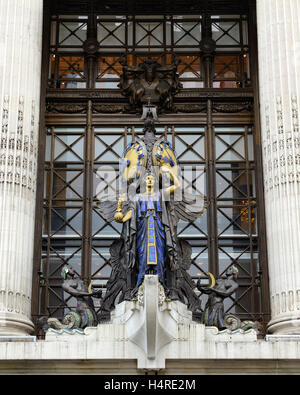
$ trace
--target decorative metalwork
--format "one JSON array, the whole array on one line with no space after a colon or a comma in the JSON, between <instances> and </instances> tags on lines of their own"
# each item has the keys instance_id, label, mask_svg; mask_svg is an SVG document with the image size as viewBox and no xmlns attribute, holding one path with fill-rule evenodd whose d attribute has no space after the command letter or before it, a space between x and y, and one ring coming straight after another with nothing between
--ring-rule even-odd
<instances>
[{"instance_id":1,"label":"decorative metalwork","mask_svg":"<svg viewBox=\"0 0 300 395\"><path fill-rule=\"evenodd\" d=\"M216 5L208 11L197 2L193 2L194 10L188 15L184 15L176 0L166 8L164 2L151 4L152 13L143 17L147 1L123 11L124 3L118 5L95 2L93 11L87 6L90 1L68 2L61 0L51 2L51 33L48 38L50 63L47 90L46 135L41 147L46 146L45 162L40 164L44 171L44 196L38 188L38 202L43 201L43 228L37 224L35 277L33 314L55 317L61 320L68 312L76 310L76 300L62 290L61 270L64 265L72 265L87 286L92 280L95 287L103 290L102 312L111 311L111 306L124 298L125 288L124 273L118 272L111 248L117 250L122 247L111 243L120 238L122 227L119 223L106 221L97 208L96 185L104 188L110 176L112 181L111 192L117 189L119 161L130 141L137 141L143 137L141 123L135 113L128 113L128 100L122 96L119 87L123 67L119 60L123 53L127 66L136 67L149 58L165 67L172 65L174 52L180 60L177 70L182 88L174 97L172 114L163 116L157 129L157 136L170 143L181 166L190 167L190 172L184 173L184 182L197 188L199 179L203 185L208 207L202 218L186 223L179 221L177 231L178 239L187 241L191 247L191 262L187 253L183 259L184 272L175 274L180 299L186 301L191 288L200 276L202 282L209 281L211 272L216 278L222 277L228 268L233 265L239 269L238 290L224 301L225 314L235 314L241 320L266 321L268 297L266 259L264 252L263 205L261 173L256 171L260 163L259 129L253 124L255 108L249 68L250 59L255 59L255 43L247 28L254 29L248 22L248 9L243 7L241 2L227 4L223 11ZM210 36L216 43L215 49L210 45L210 56L205 56L204 44ZM99 43L94 47L92 56L88 53L87 42ZM99 300L95 300L95 310L99 315L100 307ZM107 170L102 179L98 171L99 167ZM197 291L205 306L206 296ZM200 175L195 170L197 166L203 166ZM62 24L70 29L68 39L65 28ZM38 209L37 218L41 218L42 210ZM140 7L144 8L140 13L134 12ZM114 297L116 286L120 292ZM255 66L250 70L255 77ZM137 25L141 35L136 36ZM295 114L295 130L298 122ZM40 249L43 258L40 264ZM72 16L71 9L77 10Z\"/></svg>"},{"instance_id":2,"label":"decorative metalwork","mask_svg":"<svg viewBox=\"0 0 300 395\"><path fill-rule=\"evenodd\" d=\"M210 78L209 85L218 88L237 88L250 86L248 27L247 17L243 15L239 16L211 16L206 13L186 16L172 15L141 16L118 14L114 15L70 16L53 16L52 21L52 28L50 46L50 63L49 88L85 88L85 82L90 81L90 88L109 89L117 89L120 82L124 63L134 71L142 63L149 62L147 69L153 69L155 62L159 63L161 68L171 68L173 61L172 54L176 53L180 60L178 68L179 82L183 84L183 89L196 88L204 88L206 79ZM92 55L94 59L89 66L84 68L83 55L87 58ZM204 67L203 60L209 54L210 68ZM126 60L120 64L119 59L121 52Z\"/></svg>"},{"instance_id":3,"label":"decorative metalwork","mask_svg":"<svg viewBox=\"0 0 300 395\"><path fill-rule=\"evenodd\" d=\"M255 169L253 151L253 129L247 127L218 127L214 129L216 149L213 162L209 162L205 148L208 138L207 129L195 125L191 126L170 126L165 128L157 127L157 136L166 136L176 150L177 158L182 166L188 166L190 170L184 174L183 182L196 188L199 180L205 188L213 181L206 163L214 163L213 174L215 178L216 191L214 197L217 205L209 205L217 214L216 226L218 259L221 274L232 265L237 266L240 272L239 281L240 285L234 296L227 299L225 305L226 313L233 312L243 319L258 320L250 300L256 300L259 287L257 267L258 261L257 211L254 184ZM44 233L44 260L46 277L51 279L48 286L48 298L49 314L54 316L67 308L73 309L72 300L65 299L60 290L59 272L64 264L69 264L82 272L82 243L88 235L82 227L83 215L87 202L83 186L88 178L100 184L100 193L106 189L108 179L111 181L111 193L117 193L118 177L115 172L118 168L120 159L131 138L140 138L144 135L140 127L106 127L93 128L93 174L89 175L84 169L83 158L84 147L87 137L82 130L74 128L50 128L48 134L49 142L46 166L46 183ZM117 223L106 222L97 207L96 189L90 197L95 202L88 214L91 218L91 263L83 262L91 267L91 278L99 288L106 288L106 283L110 276L111 267L115 267L114 279L107 283L107 296L105 305L108 311L116 300L122 300L125 289L124 276L110 259L110 250L111 240L120 238L121 226ZM185 238L192 247L192 256L189 274L194 282L199 276L209 278L208 271L212 271L209 261L213 247L208 243L212 235L210 221L211 215L209 210L202 218L193 222L179 223L177 232L179 239ZM176 276L181 298L189 292L190 280L178 272ZM103 184L97 179L99 167L107 171L103 173ZM115 288L120 288L119 295L115 298L110 296ZM197 174L195 166L202 166L202 174ZM184 266L188 267L188 255ZM97 312L101 305L96 305Z\"/></svg>"},{"instance_id":4,"label":"decorative metalwork","mask_svg":"<svg viewBox=\"0 0 300 395\"><path fill-rule=\"evenodd\" d=\"M161 284L165 287L165 292L169 298L175 300L179 299L178 290L181 294L180 299L184 301L183 293L189 306L196 311L200 307L200 303L193 291L195 285L185 270L190 267L191 257L191 248L188 242L183 240L178 241L177 232L177 225L179 220L187 221L194 220L200 217L204 209L204 198L200 193L191 195L184 189L179 179L178 163L172 148L162 139L157 139L153 116L153 106L149 105L145 107L146 118L143 131L144 137L130 144L124 155L124 169L121 167L121 174L129 190L117 198L115 194L100 198L99 207L101 215L109 222L113 220L123 224L121 238L116 246L119 246L118 271L125 271L121 279L123 288L125 286L124 298L130 299L138 292L138 288L142 284L145 274L150 273L157 275ZM120 286L116 286L116 293L109 296L115 300L120 291ZM160 182L165 183L167 179L172 185L165 187L159 187ZM176 199L176 193L180 189L181 198ZM126 278L126 285L122 283ZM146 181L143 186L144 177Z\"/></svg>"},{"instance_id":5,"label":"decorative metalwork","mask_svg":"<svg viewBox=\"0 0 300 395\"><path fill-rule=\"evenodd\" d=\"M123 70L119 86L123 95L129 98L130 109L136 110L138 109L149 100L157 105L160 110L172 111L174 95L179 92L179 90L183 85L179 83L177 69L179 60L176 56L172 64L168 66L163 66L156 61L149 58L145 60L136 67L127 65L126 59L122 58L120 62L123 66Z\"/></svg>"}]
</instances>

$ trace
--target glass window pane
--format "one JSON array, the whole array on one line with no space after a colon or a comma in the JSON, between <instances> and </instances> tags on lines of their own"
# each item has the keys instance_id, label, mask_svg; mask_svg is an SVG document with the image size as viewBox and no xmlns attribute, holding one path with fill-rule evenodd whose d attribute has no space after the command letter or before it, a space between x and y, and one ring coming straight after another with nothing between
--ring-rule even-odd
<instances>
[{"instance_id":1,"label":"glass window pane","mask_svg":"<svg viewBox=\"0 0 300 395\"><path fill-rule=\"evenodd\" d=\"M159 22L138 22L136 25L136 34L135 41L137 46L162 46L163 44L163 24Z\"/></svg>"},{"instance_id":2,"label":"glass window pane","mask_svg":"<svg viewBox=\"0 0 300 395\"><path fill-rule=\"evenodd\" d=\"M175 21L173 27L174 43L175 45L184 46L190 46L199 45L202 36L201 31L201 23L193 22L185 22L183 21L179 22Z\"/></svg>"},{"instance_id":3,"label":"glass window pane","mask_svg":"<svg viewBox=\"0 0 300 395\"><path fill-rule=\"evenodd\" d=\"M126 25L120 21L121 22L102 22L98 24L98 39L100 46L121 46L125 45L125 33Z\"/></svg>"},{"instance_id":4,"label":"glass window pane","mask_svg":"<svg viewBox=\"0 0 300 395\"><path fill-rule=\"evenodd\" d=\"M228 45L240 45L240 27L238 22L214 22L212 25L212 38L216 41L217 45L227 46Z\"/></svg>"},{"instance_id":5,"label":"glass window pane","mask_svg":"<svg viewBox=\"0 0 300 395\"><path fill-rule=\"evenodd\" d=\"M70 46L80 46L83 44L87 37L87 24L85 23L69 22L61 22L59 28L59 45Z\"/></svg>"}]
</instances>

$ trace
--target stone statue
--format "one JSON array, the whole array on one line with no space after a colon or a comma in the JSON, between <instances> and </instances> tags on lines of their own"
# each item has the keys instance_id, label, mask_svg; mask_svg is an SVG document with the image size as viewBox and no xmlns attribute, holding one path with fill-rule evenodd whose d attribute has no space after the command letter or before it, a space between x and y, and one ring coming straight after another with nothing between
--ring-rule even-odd
<instances>
[{"instance_id":1,"label":"stone statue","mask_svg":"<svg viewBox=\"0 0 300 395\"><path fill-rule=\"evenodd\" d=\"M118 202L118 208L114 218L118 222L124 223L133 219L131 226L136 232L136 236L135 243L138 275L137 280L136 287L140 286L146 273L153 274L157 274L161 283L164 284L164 276L166 249L166 233L163 221L163 213L161 191L156 191L155 185L156 179L154 174L148 173L146 176L146 192L137 195L134 207L130 208L125 214L122 214L122 197ZM169 193L173 193L176 188L180 187L180 183L177 177L170 174L170 177L173 177L174 184L162 192ZM169 172L169 170L166 166L162 171Z\"/></svg>"},{"instance_id":2,"label":"stone statue","mask_svg":"<svg viewBox=\"0 0 300 395\"><path fill-rule=\"evenodd\" d=\"M179 239L177 244L178 264L178 268L176 271L176 286L175 291L178 295L178 299L183 303L187 303L188 309L192 311L194 315L196 314L200 314L201 306L201 301L197 296L194 291L196 285L191 277L187 272L191 265L192 261L191 254L192 256L192 248L189 243L185 240Z\"/></svg>"},{"instance_id":3,"label":"stone statue","mask_svg":"<svg viewBox=\"0 0 300 395\"><path fill-rule=\"evenodd\" d=\"M238 274L238 270L235 266L231 266L226 270L225 278L221 278L216 281L214 287L205 287L201 286L200 280L198 280L197 287L199 290L201 292L208 295L208 300L206 304L203 316L203 323L207 326L215 326L221 330L225 329L229 326L225 324L226 318L224 310L224 300L228 297L232 295L238 288L238 284L236 281Z\"/></svg>"},{"instance_id":4,"label":"stone statue","mask_svg":"<svg viewBox=\"0 0 300 395\"><path fill-rule=\"evenodd\" d=\"M102 300L100 313L99 317L99 321L103 322L105 321L109 321L110 317L110 312L114 309L116 300L119 296L118 303L120 303L125 300L126 296L127 286L127 274L128 272L124 264L124 243L122 239L114 241L110 248L110 264L112 268L111 274L109 279L106 285L106 291L105 295Z\"/></svg>"},{"instance_id":5,"label":"stone statue","mask_svg":"<svg viewBox=\"0 0 300 395\"><path fill-rule=\"evenodd\" d=\"M76 311L67 313L64 317L62 324L57 318L48 318L48 326L55 329L83 329L92 326L97 326L98 322L93 302L92 297L101 298L102 292L101 290L93 291L87 287L81 279L77 278L73 268L65 265L62 270L61 274L63 279L62 289L72 296L76 298L77 304Z\"/></svg>"},{"instance_id":6,"label":"stone statue","mask_svg":"<svg viewBox=\"0 0 300 395\"><path fill-rule=\"evenodd\" d=\"M212 287L202 287L199 279L197 285L198 290L203 293L208 295L208 300L206 304L204 312L202 316L202 322L207 326L214 326L221 330L227 329L232 330L240 329L244 331L251 329L259 330L257 324L252 321L241 321L238 317L230 313L225 315L224 306L224 300L232 295L237 290L239 286L237 282L238 270L235 266L230 266L227 270L224 278L218 279Z\"/></svg>"},{"instance_id":7,"label":"stone statue","mask_svg":"<svg viewBox=\"0 0 300 395\"><path fill-rule=\"evenodd\" d=\"M109 196L105 198L99 198L99 209L102 216L108 221L116 221L123 224L121 236L123 248L119 261L127 275L127 282L124 300L132 300L143 281L145 274L156 274L164 288L167 297L172 300L189 299L187 303L191 306L196 306L196 294L192 297L194 284L187 274L183 275L185 269L182 263L182 249L178 250L178 246L189 248L188 244L180 244L177 235L177 225L179 220L192 221L201 216L204 210L204 199L202 195L191 194L183 189L180 181L179 168L176 156L170 144L162 138L156 138L153 114L153 106L144 106L150 111L144 111L145 116L144 139L137 138L134 142L130 143L124 153L122 164L120 170L121 176L127 188L127 193L123 193L118 196ZM176 287L180 284L180 290Z\"/></svg>"}]
</instances>

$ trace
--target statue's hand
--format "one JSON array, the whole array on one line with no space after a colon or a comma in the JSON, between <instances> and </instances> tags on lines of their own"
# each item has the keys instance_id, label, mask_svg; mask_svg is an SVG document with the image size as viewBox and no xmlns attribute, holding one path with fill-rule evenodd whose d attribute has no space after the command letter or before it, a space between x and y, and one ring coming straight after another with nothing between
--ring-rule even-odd
<instances>
[{"instance_id":1,"label":"statue's hand","mask_svg":"<svg viewBox=\"0 0 300 395\"><path fill-rule=\"evenodd\" d=\"M165 165L162 165L161 168L161 173L164 175L166 175L170 177L173 176L172 170L170 169L171 168Z\"/></svg>"},{"instance_id":2,"label":"statue's hand","mask_svg":"<svg viewBox=\"0 0 300 395\"><path fill-rule=\"evenodd\" d=\"M200 280L200 278L197 282L197 288L199 291L207 294L211 292L211 289L208 287L202 286Z\"/></svg>"},{"instance_id":3,"label":"statue's hand","mask_svg":"<svg viewBox=\"0 0 300 395\"><path fill-rule=\"evenodd\" d=\"M102 296L102 291L103 290L99 289L95 291L93 291L92 296L96 298L99 298L99 300Z\"/></svg>"},{"instance_id":4,"label":"statue's hand","mask_svg":"<svg viewBox=\"0 0 300 395\"><path fill-rule=\"evenodd\" d=\"M174 186L174 190L180 187L181 185L180 181L177 174L177 167L170 168L169 166L163 165L162 164L161 171L162 175L167 177L171 180L173 181Z\"/></svg>"},{"instance_id":5,"label":"statue's hand","mask_svg":"<svg viewBox=\"0 0 300 395\"><path fill-rule=\"evenodd\" d=\"M124 216L122 212L121 211L117 211L114 216L115 221L119 223L122 223L123 221Z\"/></svg>"},{"instance_id":6,"label":"statue's hand","mask_svg":"<svg viewBox=\"0 0 300 395\"><path fill-rule=\"evenodd\" d=\"M125 193L121 195L120 196L118 200L117 211L114 216L115 221L118 222L123 222L124 215L122 213L123 202L125 201L126 195Z\"/></svg>"}]
</instances>

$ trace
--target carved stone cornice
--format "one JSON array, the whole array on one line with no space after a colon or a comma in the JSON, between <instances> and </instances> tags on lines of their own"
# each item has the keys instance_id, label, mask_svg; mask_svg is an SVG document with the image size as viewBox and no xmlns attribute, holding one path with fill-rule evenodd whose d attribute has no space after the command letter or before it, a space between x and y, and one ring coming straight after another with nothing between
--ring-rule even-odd
<instances>
[{"instance_id":1,"label":"carved stone cornice","mask_svg":"<svg viewBox=\"0 0 300 395\"><path fill-rule=\"evenodd\" d=\"M85 114L88 106L84 103L60 102L55 102L49 101L46 107L46 112L50 114ZM253 111L253 104L251 101L243 102L235 102L237 103L221 102L223 103L215 102L213 104L213 112L218 113L227 114L248 113ZM117 103L115 102L111 103L93 102L92 109L93 113L98 114L136 114L140 112L136 110L129 111L125 103ZM207 109L207 103L203 101L198 102L186 103L176 103L174 106L172 111L166 112L171 114L180 113L192 114L195 113L205 113Z\"/></svg>"},{"instance_id":2,"label":"carved stone cornice","mask_svg":"<svg viewBox=\"0 0 300 395\"><path fill-rule=\"evenodd\" d=\"M91 99L95 99L100 102L114 101L121 103L126 103L126 102L119 89L108 89L104 90L96 89L47 89L47 100L59 100L70 99L74 100ZM174 96L174 103L188 99L198 101L202 99L227 99L235 98L238 99L253 99L253 88L217 89L196 88L194 89L183 89Z\"/></svg>"}]
</instances>

